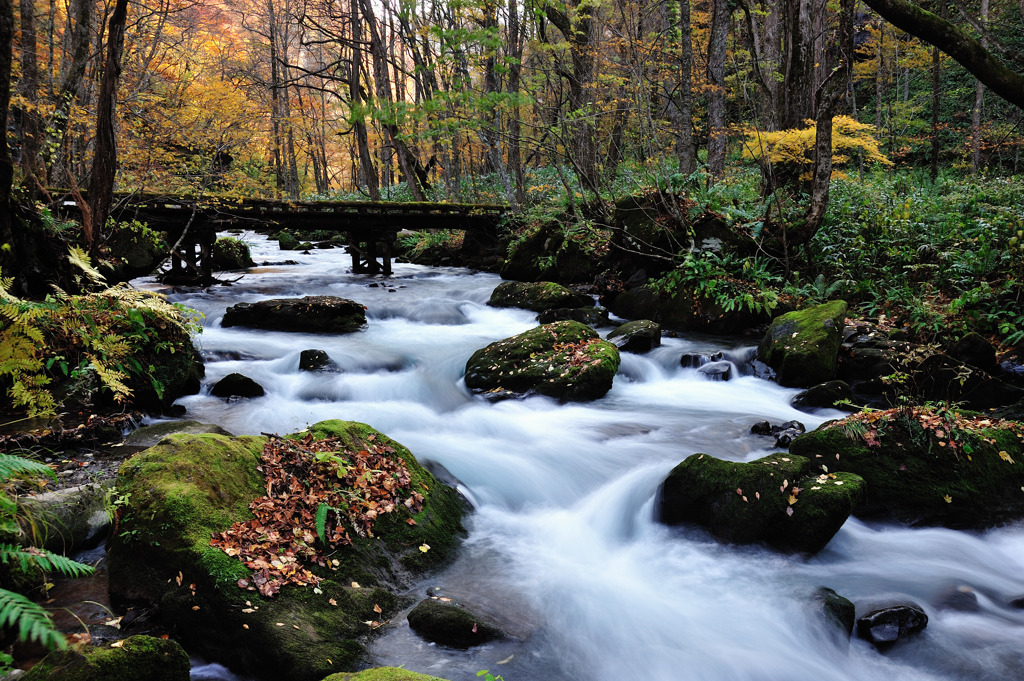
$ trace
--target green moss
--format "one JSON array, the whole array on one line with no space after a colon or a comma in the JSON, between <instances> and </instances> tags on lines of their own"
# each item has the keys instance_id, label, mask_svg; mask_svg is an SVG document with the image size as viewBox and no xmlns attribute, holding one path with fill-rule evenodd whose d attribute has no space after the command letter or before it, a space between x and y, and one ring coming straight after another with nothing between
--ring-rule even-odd
<instances>
[{"instance_id":1,"label":"green moss","mask_svg":"<svg viewBox=\"0 0 1024 681\"><path fill-rule=\"evenodd\" d=\"M847 306L844 301L833 301L825 304L784 314L774 319L758 349L761 359L775 370L781 385L793 387L805 387L829 380L835 376L838 354Z\"/></svg>"},{"instance_id":2,"label":"green moss","mask_svg":"<svg viewBox=\"0 0 1024 681\"><path fill-rule=\"evenodd\" d=\"M466 364L465 382L469 389L483 391L509 391L519 393L534 391L541 394L568 400L586 400L600 398L610 389L621 360L617 348L611 343L601 340L595 331L586 325L571 320L544 325L504 340L493 343L473 354ZM593 340L586 346L585 357L575 356L572 348L559 347Z\"/></svg>"},{"instance_id":3,"label":"green moss","mask_svg":"<svg viewBox=\"0 0 1024 681\"><path fill-rule=\"evenodd\" d=\"M935 524L953 527L984 527L1024 515L1024 447L1016 433L1006 428L988 428L963 437L970 451L952 452L948 446L942 447L919 427L900 417L875 424L879 446L869 446L859 436L850 437L840 423L828 424L793 441L791 451L825 463L831 470L855 473L866 481L866 499L856 510L857 515L890 517L913 524ZM999 456L1004 451L1010 460Z\"/></svg>"},{"instance_id":4,"label":"green moss","mask_svg":"<svg viewBox=\"0 0 1024 681\"><path fill-rule=\"evenodd\" d=\"M421 674L404 669L392 667L378 667L355 673L343 673L333 674L322 681L446 681L440 678Z\"/></svg>"},{"instance_id":5,"label":"green moss","mask_svg":"<svg viewBox=\"0 0 1024 681\"><path fill-rule=\"evenodd\" d=\"M274 238L278 241L279 249L284 251L299 250L300 243L296 237L285 231L281 231Z\"/></svg>"},{"instance_id":6,"label":"green moss","mask_svg":"<svg viewBox=\"0 0 1024 681\"><path fill-rule=\"evenodd\" d=\"M493 291L488 304L495 307L515 307L533 310L539 312L553 309L566 308L589 307L593 306L593 299L587 295L576 293L560 284L552 282L528 282L508 281L498 285Z\"/></svg>"},{"instance_id":7,"label":"green moss","mask_svg":"<svg viewBox=\"0 0 1024 681\"><path fill-rule=\"evenodd\" d=\"M254 266L255 264L251 257L249 247L245 242L229 237L217 239L214 244L212 252L214 267L219 270L225 270L242 269Z\"/></svg>"},{"instance_id":8,"label":"green moss","mask_svg":"<svg viewBox=\"0 0 1024 681\"><path fill-rule=\"evenodd\" d=\"M402 582L408 570L423 570L450 558L463 531L461 521L465 504L455 491L437 481L403 446L364 424L329 420L310 427L316 437L340 436L347 447L362 449L372 440L390 446L406 461L413 487L425 496L424 508L414 516L416 526L407 525L408 511L387 514L376 522L374 537L357 539L355 545L336 552L327 566L311 566L321 580L316 589L287 586L273 599L237 587L238 579L251 577L251 571L238 559L208 545L212 534L251 517L248 504L265 493L265 479L257 469L266 437L233 438L212 434L171 436L122 465L117 487L130 495L109 550L111 592L120 598L158 605L162 616L196 648L213 659L231 660L243 670L264 676L276 674L300 681L314 681L334 671L357 668L365 651L358 639L374 631L366 622L381 621L399 608L395 594L377 584Z\"/></svg>"},{"instance_id":9,"label":"green moss","mask_svg":"<svg viewBox=\"0 0 1024 681\"><path fill-rule=\"evenodd\" d=\"M124 640L122 645L116 648L108 647L87 648L83 651L71 650L56 651L47 656L22 677L23 681L135 681L142 679L149 681L188 681L190 664L188 655L177 642L146 636L134 636Z\"/></svg>"},{"instance_id":10,"label":"green moss","mask_svg":"<svg viewBox=\"0 0 1024 681\"><path fill-rule=\"evenodd\" d=\"M809 459L799 456L776 454L747 463L724 461L705 454L693 454L672 470L662 487L659 512L661 520L669 524L696 522L706 527L720 539L738 543L765 542L777 548L809 553L820 551L839 529L863 495L863 482L857 476L844 474L822 481L817 478L819 472Z\"/></svg>"}]
</instances>

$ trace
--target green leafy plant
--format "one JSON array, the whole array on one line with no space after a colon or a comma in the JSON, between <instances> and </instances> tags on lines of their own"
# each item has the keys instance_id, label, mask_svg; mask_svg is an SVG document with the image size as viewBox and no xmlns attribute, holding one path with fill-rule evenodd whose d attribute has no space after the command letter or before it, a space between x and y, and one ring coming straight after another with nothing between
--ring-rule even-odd
<instances>
[{"instance_id":1,"label":"green leafy plant","mask_svg":"<svg viewBox=\"0 0 1024 681\"><path fill-rule=\"evenodd\" d=\"M17 629L19 639L37 642L49 649L67 648L65 637L54 627L50 614L40 605L21 593L0 588L0 626ZM56 474L46 465L27 458L8 454L0 454L0 534L8 537L15 536L21 531L18 520L17 504L10 491L10 482L17 477L45 475L56 480ZM43 549L8 542L0 544L0 562L11 565L25 573L34 570L59 573L73 578L93 573L94 568Z\"/></svg>"}]
</instances>

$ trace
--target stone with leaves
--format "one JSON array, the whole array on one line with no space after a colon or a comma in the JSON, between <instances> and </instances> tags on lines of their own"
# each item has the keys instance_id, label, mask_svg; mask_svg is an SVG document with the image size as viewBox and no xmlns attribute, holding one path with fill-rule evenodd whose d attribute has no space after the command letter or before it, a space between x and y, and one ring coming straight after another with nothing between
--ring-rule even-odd
<instances>
[{"instance_id":1,"label":"stone with leaves","mask_svg":"<svg viewBox=\"0 0 1024 681\"><path fill-rule=\"evenodd\" d=\"M326 420L291 438L174 435L124 463L116 485L127 494L109 552L111 593L124 601L157 605L163 621L176 627L194 650L244 673L316 681L335 671L357 668L364 655L362 642L398 610L397 594L415 576L438 567L452 556L462 533L463 499L420 466L408 450L365 424Z\"/></svg>"}]
</instances>

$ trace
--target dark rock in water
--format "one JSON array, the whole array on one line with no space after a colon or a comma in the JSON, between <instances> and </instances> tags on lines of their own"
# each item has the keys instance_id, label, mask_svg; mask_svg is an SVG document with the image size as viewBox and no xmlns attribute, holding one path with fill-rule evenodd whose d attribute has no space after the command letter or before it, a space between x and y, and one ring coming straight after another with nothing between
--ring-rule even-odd
<instances>
[{"instance_id":1,"label":"dark rock in water","mask_svg":"<svg viewBox=\"0 0 1024 681\"><path fill-rule=\"evenodd\" d=\"M21 681L108 681L124 679L135 679L151 681L188 681L190 667L189 656L177 642L148 636L134 636L124 640L123 644L118 647L88 647L81 651L72 649L53 651L21 677Z\"/></svg>"},{"instance_id":2,"label":"dark rock in water","mask_svg":"<svg viewBox=\"0 0 1024 681\"><path fill-rule=\"evenodd\" d=\"M713 381L728 381L732 376L732 363L725 361L718 361L705 364L698 368L698 373L702 374L707 379Z\"/></svg>"},{"instance_id":3,"label":"dark rock in water","mask_svg":"<svg viewBox=\"0 0 1024 681\"><path fill-rule=\"evenodd\" d=\"M661 345L661 326L654 322L649 320L634 320L622 325L608 334L607 339L618 347L620 351L641 354Z\"/></svg>"},{"instance_id":4,"label":"dark rock in water","mask_svg":"<svg viewBox=\"0 0 1024 681\"><path fill-rule=\"evenodd\" d=\"M482 621L462 606L433 597L421 601L407 616L410 628L427 640L454 647L463 648L481 644L504 635L497 627Z\"/></svg>"},{"instance_id":5,"label":"dark rock in water","mask_svg":"<svg viewBox=\"0 0 1024 681\"><path fill-rule=\"evenodd\" d=\"M799 421L792 420L779 425L773 425L766 421L759 422L753 425L750 430L751 434L766 436L771 436L776 438L775 446L781 448L788 448L791 442L797 437L805 433L807 428Z\"/></svg>"},{"instance_id":6,"label":"dark rock in water","mask_svg":"<svg viewBox=\"0 0 1024 681\"><path fill-rule=\"evenodd\" d=\"M965 335L950 348L949 355L960 361L990 373L997 368L996 355L995 349L989 341L975 331Z\"/></svg>"},{"instance_id":7,"label":"dark rock in water","mask_svg":"<svg viewBox=\"0 0 1024 681\"><path fill-rule=\"evenodd\" d=\"M564 321L542 326L491 344L473 354L466 364L465 383L469 389L489 395L509 392L522 394L533 392L561 399L582 401L600 398L610 390L620 363L619 351L612 344L601 339L593 329L577 322Z\"/></svg>"},{"instance_id":8,"label":"dark rock in water","mask_svg":"<svg viewBox=\"0 0 1024 681\"><path fill-rule=\"evenodd\" d=\"M299 242L297 238L289 233L282 231L276 235L280 250L291 251L299 249Z\"/></svg>"},{"instance_id":9,"label":"dark rock in water","mask_svg":"<svg viewBox=\"0 0 1024 681\"><path fill-rule=\"evenodd\" d=\"M871 612L857 619L857 636L879 647L887 647L908 636L921 631L925 628L928 622L928 617L922 609L915 605L899 605Z\"/></svg>"},{"instance_id":10,"label":"dark rock in water","mask_svg":"<svg viewBox=\"0 0 1024 681\"><path fill-rule=\"evenodd\" d=\"M1020 609L1024 609L1024 595L1011 599L1008 603L1009 607Z\"/></svg>"},{"instance_id":11,"label":"dark rock in water","mask_svg":"<svg viewBox=\"0 0 1024 681\"><path fill-rule=\"evenodd\" d=\"M776 381L777 376L774 370L762 361L755 359L750 362L751 369L754 376L760 379L765 380Z\"/></svg>"},{"instance_id":12,"label":"dark rock in water","mask_svg":"<svg viewBox=\"0 0 1024 681\"><path fill-rule=\"evenodd\" d=\"M791 404L798 409L831 408L843 409L851 411L857 409L847 404L842 404L843 401L853 401L854 395L848 383L840 380L833 380L811 387L796 395Z\"/></svg>"},{"instance_id":13,"label":"dark rock in water","mask_svg":"<svg viewBox=\"0 0 1024 681\"><path fill-rule=\"evenodd\" d=\"M855 605L849 600L841 596L831 588L821 587L814 593L813 600L820 615L824 621L832 627L834 631L843 633L847 639L852 634L855 623Z\"/></svg>"},{"instance_id":14,"label":"dark rock in water","mask_svg":"<svg viewBox=\"0 0 1024 681\"><path fill-rule=\"evenodd\" d=\"M710 355L706 355L697 353L686 353L681 356L680 361L681 366L688 368L698 368L708 363L721 361L724 353L718 352Z\"/></svg>"},{"instance_id":15,"label":"dark rock in water","mask_svg":"<svg viewBox=\"0 0 1024 681\"><path fill-rule=\"evenodd\" d=\"M244 242L234 238L221 238L216 241L213 247L212 254L214 268L218 270L230 270L243 269L255 266L250 254L249 246Z\"/></svg>"},{"instance_id":16,"label":"dark rock in water","mask_svg":"<svg viewBox=\"0 0 1024 681\"><path fill-rule=\"evenodd\" d=\"M764 542L777 549L813 554L821 550L841 527L853 509L864 498L864 481L858 476L844 473L815 475L815 468L807 458L777 454L746 463L726 461L704 454L694 454L673 469L661 487L657 504L659 520L669 525L692 522L705 526L718 538L728 542L745 543Z\"/></svg>"},{"instance_id":17,"label":"dark rock in water","mask_svg":"<svg viewBox=\"0 0 1024 681\"><path fill-rule=\"evenodd\" d=\"M259 397L265 395L265 391L263 387L252 379L239 373L231 373L216 383L211 391L212 395L226 398L235 396L240 397Z\"/></svg>"},{"instance_id":18,"label":"dark rock in water","mask_svg":"<svg viewBox=\"0 0 1024 681\"><path fill-rule=\"evenodd\" d=\"M538 315L538 320L542 325L558 321L576 321L594 327L609 324L609 314L606 308L600 307L585 307L581 308L560 308L545 310Z\"/></svg>"},{"instance_id":19,"label":"dark rock in water","mask_svg":"<svg viewBox=\"0 0 1024 681\"><path fill-rule=\"evenodd\" d=\"M776 371L779 385L791 387L804 387L830 380L835 376L839 349L842 339L847 304L843 301L834 301L825 304L784 314L774 319L758 349L760 358Z\"/></svg>"},{"instance_id":20,"label":"dark rock in water","mask_svg":"<svg viewBox=\"0 0 1024 681\"><path fill-rule=\"evenodd\" d=\"M964 612L976 612L980 610L977 594L972 587L965 585L959 585L955 586L951 586L938 596L937 602L939 608L954 610Z\"/></svg>"},{"instance_id":21,"label":"dark rock in water","mask_svg":"<svg viewBox=\"0 0 1024 681\"><path fill-rule=\"evenodd\" d=\"M555 282L527 282L509 281L498 285L492 292L488 305L495 307L516 307L540 312L554 309L592 307L595 303L589 295L577 293Z\"/></svg>"},{"instance_id":22,"label":"dark rock in water","mask_svg":"<svg viewBox=\"0 0 1024 681\"><path fill-rule=\"evenodd\" d=\"M324 333L352 333L363 329L366 325L365 306L351 300L330 296L306 296L299 299L273 299L250 303L239 303L228 308L221 323L223 327L240 326L267 330Z\"/></svg>"},{"instance_id":23,"label":"dark rock in water","mask_svg":"<svg viewBox=\"0 0 1024 681\"><path fill-rule=\"evenodd\" d=\"M316 349L307 349L300 352L299 371L315 372L332 368L336 365L325 351Z\"/></svg>"}]
</instances>

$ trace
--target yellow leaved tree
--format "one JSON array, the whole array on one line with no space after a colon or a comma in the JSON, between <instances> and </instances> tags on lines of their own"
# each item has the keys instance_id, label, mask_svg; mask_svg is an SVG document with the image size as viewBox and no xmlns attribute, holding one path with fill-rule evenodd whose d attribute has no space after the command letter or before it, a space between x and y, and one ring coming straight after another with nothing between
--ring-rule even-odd
<instances>
[{"instance_id":1,"label":"yellow leaved tree","mask_svg":"<svg viewBox=\"0 0 1024 681\"><path fill-rule=\"evenodd\" d=\"M774 185L810 182L813 170L816 127L814 121L806 120L807 127L775 131L766 131L750 128L744 129L743 158L756 161L761 167L765 177L775 177ZM833 177L843 177L843 172L834 168L843 165L858 157L865 163L876 163L888 166L894 165L880 150L873 125L861 123L848 116L836 116L833 120L832 150L833 154Z\"/></svg>"}]
</instances>

